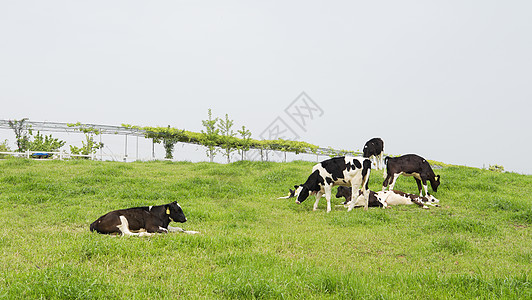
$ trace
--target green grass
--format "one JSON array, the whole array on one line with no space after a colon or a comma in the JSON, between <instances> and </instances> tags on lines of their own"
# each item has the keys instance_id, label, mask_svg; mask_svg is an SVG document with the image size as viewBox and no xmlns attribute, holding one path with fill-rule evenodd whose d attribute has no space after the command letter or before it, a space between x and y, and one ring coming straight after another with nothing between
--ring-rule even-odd
<instances>
[{"instance_id":1,"label":"green grass","mask_svg":"<svg viewBox=\"0 0 532 300\"><path fill-rule=\"evenodd\" d=\"M355 298L372 299L532 299L532 196L532 176L445 165L435 172L441 175L442 183L436 195L443 207L423 210L416 206L347 211L339 206L327 215L325 198L320 203L319 211L312 212L313 197L298 206L293 200L274 200L288 193L288 188L305 181L313 164L308 162L277 163L239 162L228 165L204 163L168 162L129 163L78 161L36 161L12 159L0 162L0 298L13 299L220 299L351 299ZM201 231L201 235L170 234L144 238L112 237L89 232L88 225L109 210L144 205L159 205L178 200L187 216L189 222L176 225L186 229ZM414 179L401 177L395 187L410 193L417 190ZM382 171L372 171L370 185L371 190L381 190ZM340 204L343 199L333 199L333 204Z\"/></svg>"}]
</instances>

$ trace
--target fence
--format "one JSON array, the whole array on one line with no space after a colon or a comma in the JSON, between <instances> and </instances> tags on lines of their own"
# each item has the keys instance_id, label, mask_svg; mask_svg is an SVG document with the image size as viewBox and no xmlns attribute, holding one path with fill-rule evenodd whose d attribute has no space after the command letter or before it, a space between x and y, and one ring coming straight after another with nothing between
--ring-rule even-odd
<instances>
[{"instance_id":1,"label":"fence","mask_svg":"<svg viewBox=\"0 0 532 300\"><path fill-rule=\"evenodd\" d=\"M66 123L26 121L25 125L35 131L52 132L62 134L82 134L78 128L92 128L98 131L99 141L102 142L102 136L105 135L109 136L108 140L113 140L113 151L108 145L106 150L112 154L104 153L104 149L100 149L97 153L88 155L81 155L69 153L65 151L51 152L47 152L52 159L63 159L82 158L104 160L132 161L137 160L166 160L161 158L157 158L154 138L150 136L154 133L141 128L128 126L116 126L92 124L83 124L77 123L76 126ZM319 161L320 158L344 155L361 156L360 152L342 150L338 150L331 148L322 148L318 147L297 149L297 152L291 151L284 151L273 147L271 148L251 145L245 160L276 161L288 161L289 157L301 160ZM46 158L35 154L42 153L45 151L27 151L25 152L0 152L0 154L29 158ZM197 139L190 139L178 142L184 144L206 149ZM149 148L150 156L141 158L139 154L139 138L142 138L143 150ZM13 131L6 120L0 120L0 129L7 129ZM136 137L136 144L134 143L128 143L128 137ZM135 155L129 156L131 144L133 144ZM122 151L115 151L121 147L124 149L123 153L115 154ZM203 154L203 160L207 160L205 154ZM279 141L271 141L277 145ZM149 145L144 142L149 140ZM122 142L118 140L122 136ZM118 146L120 142L123 146ZM279 142L288 142L280 140ZM233 157L237 158L237 154Z\"/></svg>"}]
</instances>

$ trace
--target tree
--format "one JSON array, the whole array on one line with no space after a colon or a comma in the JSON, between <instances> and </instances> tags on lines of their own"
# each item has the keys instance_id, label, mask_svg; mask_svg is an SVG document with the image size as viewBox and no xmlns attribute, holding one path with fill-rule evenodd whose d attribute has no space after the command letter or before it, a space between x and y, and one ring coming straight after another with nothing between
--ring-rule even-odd
<instances>
[{"instance_id":1,"label":"tree","mask_svg":"<svg viewBox=\"0 0 532 300\"><path fill-rule=\"evenodd\" d=\"M103 143L94 141L94 135L100 134L100 130L88 125L84 125L78 122L74 124L67 124L67 126L72 127L78 127L77 130L83 132L85 136L85 141L82 141L82 147L78 147L70 145L70 150L72 154L81 155L90 155L96 153L97 150L103 147Z\"/></svg>"},{"instance_id":2,"label":"tree","mask_svg":"<svg viewBox=\"0 0 532 300\"><path fill-rule=\"evenodd\" d=\"M230 163L230 155L236 148L237 142L235 138L236 133L232 129L234 121L229 119L228 114L226 114L224 119L220 119L218 124L218 128L220 132L221 148L225 150L224 156L225 154L228 163Z\"/></svg>"},{"instance_id":3,"label":"tree","mask_svg":"<svg viewBox=\"0 0 532 300\"><path fill-rule=\"evenodd\" d=\"M240 146L238 147L241 154L242 161L243 159L244 161L245 152L249 151L251 144L251 131L245 128L247 127L243 126L242 125L242 129L237 131L241 137Z\"/></svg>"},{"instance_id":4,"label":"tree","mask_svg":"<svg viewBox=\"0 0 532 300\"><path fill-rule=\"evenodd\" d=\"M208 120L202 120L202 123L206 130L201 130L202 135L200 141L207 149L207 154L210 158L210 162L213 162L215 154L216 155L219 138L219 129L216 128L216 123L218 122L218 118L212 119L212 112L210 108L208 111Z\"/></svg>"},{"instance_id":5,"label":"tree","mask_svg":"<svg viewBox=\"0 0 532 300\"><path fill-rule=\"evenodd\" d=\"M7 138L4 142L0 143L0 152L11 152L11 150L8 144ZM2 159L7 158L5 157L9 155L1 154L0 154L0 159Z\"/></svg>"},{"instance_id":6,"label":"tree","mask_svg":"<svg viewBox=\"0 0 532 300\"><path fill-rule=\"evenodd\" d=\"M56 152L62 147L64 146L66 142L58 139L57 138L53 138L51 134L47 136L45 135L41 135L39 131L38 131L36 136L34 137L33 141L29 142L28 149L28 150L33 151Z\"/></svg>"},{"instance_id":7,"label":"tree","mask_svg":"<svg viewBox=\"0 0 532 300\"><path fill-rule=\"evenodd\" d=\"M18 120L9 120L8 122L9 126L13 129L16 137L17 149L18 152L23 152L27 150L28 150L30 138L29 140L30 135L31 136L32 132L31 127L26 126L25 123L28 119L29 118L23 118L23 119L16 121Z\"/></svg>"},{"instance_id":8,"label":"tree","mask_svg":"<svg viewBox=\"0 0 532 300\"><path fill-rule=\"evenodd\" d=\"M172 129L169 124L166 131L168 132L163 133L163 138L162 138L164 149L165 147L165 158L168 159L173 159L173 152L175 144L181 140L181 138L185 136L185 131L183 130L172 130Z\"/></svg>"}]
</instances>

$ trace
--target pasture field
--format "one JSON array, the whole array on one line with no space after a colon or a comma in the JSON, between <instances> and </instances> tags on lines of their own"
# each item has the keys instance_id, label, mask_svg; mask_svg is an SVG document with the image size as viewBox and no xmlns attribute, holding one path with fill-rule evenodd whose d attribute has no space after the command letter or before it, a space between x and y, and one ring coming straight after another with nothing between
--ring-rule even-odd
<instances>
[{"instance_id":1,"label":"pasture field","mask_svg":"<svg viewBox=\"0 0 532 300\"><path fill-rule=\"evenodd\" d=\"M321 200L319 211L312 212L313 196L299 206L292 200L274 200L288 193L288 188L305 181L314 163L306 162L277 163L265 162L238 162L227 165L210 163L137 162L133 163L77 161L36 161L21 159L0 160L0 298L13 299L295 299L532 299L532 176L494 172L467 167L447 166L435 170L443 181L436 195L443 207L424 210L414 205L387 209L373 208L348 212L342 207L335 207L327 215L325 198ZM200 231L200 235L171 234L140 238L112 237L89 232L89 224L108 211L137 206L166 204L178 200L188 218L188 223L170 225ZM418 189L413 178L400 177L395 188L414 193ZM371 171L370 189L380 191L383 179L382 171ZM333 198L333 204L340 204L343 199Z\"/></svg>"}]
</instances>

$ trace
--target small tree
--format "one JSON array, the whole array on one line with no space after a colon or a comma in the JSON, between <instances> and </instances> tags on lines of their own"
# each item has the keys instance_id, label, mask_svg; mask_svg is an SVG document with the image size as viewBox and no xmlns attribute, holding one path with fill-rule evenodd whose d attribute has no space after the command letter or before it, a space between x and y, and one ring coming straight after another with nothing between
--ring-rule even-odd
<instances>
[{"instance_id":1,"label":"small tree","mask_svg":"<svg viewBox=\"0 0 532 300\"><path fill-rule=\"evenodd\" d=\"M212 112L210 108L208 111L208 120L202 120L202 123L206 130L201 130L202 134L200 142L207 148L207 154L210 158L210 162L213 162L215 156L217 151L216 147L219 143L219 129L216 128L216 123L218 122L218 118L212 119Z\"/></svg>"},{"instance_id":2,"label":"small tree","mask_svg":"<svg viewBox=\"0 0 532 300\"><path fill-rule=\"evenodd\" d=\"M8 140L7 139L3 141L5 142L0 143L0 152L11 152L11 150L8 144ZM1 154L0 154L0 159L2 159L7 158L5 157L9 155Z\"/></svg>"},{"instance_id":3,"label":"small tree","mask_svg":"<svg viewBox=\"0 0 532 300\"><path fill-rule=\"evenodd\" d=\"M57 138L53 138L51 134L47 136L45 135L41 135L39 131L38 131L36 136L34 137L33 141L29 142L28 150L32 151L36 151L55 152L65 145L66 142L58 139Z\"/></svg>"},{"instance_id":4,"label":"small tree","mask_svg":"<svg viewBox=\"0 0 532 300\"><path fill-rule=\"evenodd\" d=\"M28 119L29 118L23 118L23 119L16 121L18 120L9 120L8 122L9 126L13 129L16 137L17 149L18 152L23 152L27 150L28 150L29 145L30 137L32 133L31 127L26 126L25 123Z\"/></svg>"},{"instance_id":5,"label":"small tree","mask_svg":"<svg viewBox=\"0 0 532 300\"><path fill-rule=\"evenodd\" d=\"M77 130L83 132L85 136L85 141L82 141L82 147L78 147L70 145L70 150L72 154L81 155L90 155L96 153L97 150L103 147L104 143L94 141L94 135L100 134L99 130L91 126L84 125L79 122L75 124L67 124L67 126L72 127L78 127Z\"/></svg>"},{"instance_id":6,"label":"small tree","mask_svg":"<svg viewBox=\"0 0 532 300\"><path fill-rule=\"evenodd\" d=\"M243 126L242 125L242 129L237 131L241 137L241 142L238 148L241 154L241 159L244 160L245 152L249 151L251 144L251 131L245 128L247 127Z\"/></svg>"},{"instance_id":7,"label":"small tree","mask_svg":"<svg viewBox=\"0 0 532 300\"><path fill-rule=\"evenodd\" d=\"M185 131L183 130L172 130L172 129L169 124L167 128L167 132L163 133L163 137L162 139L163 145L165 149L165 158L168 159L173 159L173 151L176 143L180 141L183 136L185 135Z\"/></svg>"},{"instance_id":8,"label":"small tree","mask_svg":"<svg viewBox=\"0 0 532 300\"><path fill-rule=\"evenodd\" d=\"M220 132L221 148L225 150L224 156L225 154L228 163L230 163L230 155L236 148L236 144L235 137L236 133L232 129L234 121L229 119L228 114L226 114L224 119L220 119L218 124L218 128Z\"/></svg>"}]
</instances>

